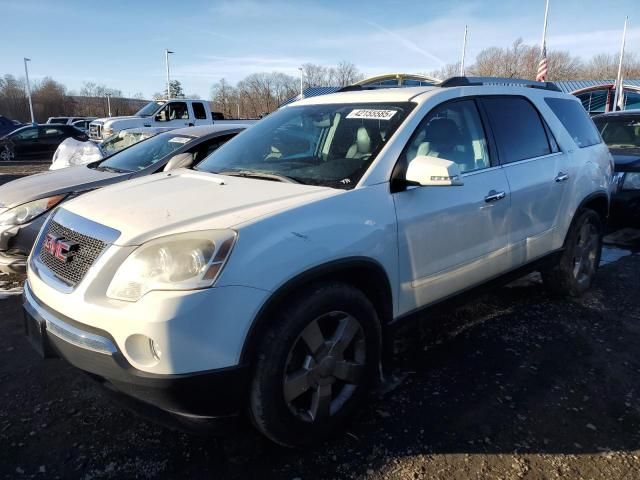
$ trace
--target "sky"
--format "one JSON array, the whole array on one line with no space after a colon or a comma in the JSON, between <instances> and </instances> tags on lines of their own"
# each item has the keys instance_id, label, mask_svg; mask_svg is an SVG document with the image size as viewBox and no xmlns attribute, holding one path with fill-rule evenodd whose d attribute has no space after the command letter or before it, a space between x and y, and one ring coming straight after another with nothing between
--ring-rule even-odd
<instances>
[{"instance_id":1,"label":"sky","mask_svg":"<svg viewBox=\"0 0 640 480\"><path fill-rule=\"evenodd\" d=\"M344 59L353 63L367 76L392 72L428 72L459 60L465 23L469 28L467 64L471 63L479 51L490 46L507 46L520 36L528 44L540 44L544 13L544 0L405 0L401 1L303 0L289 1L227 0L111 0L105 3L69 0L0 0L0 21L3 37L0 43L0 74L24 75L23 57L32 58L28 71L33 80L49 76L77 92L86 80L121 90L128 97L140 92L147 98L165 87L164 48L176 52L171 57L171 78L180 80L185 92L209 98L211 85L223 78L234 83L251 73L277 71L297 76L300 65L308 62L331 66ZM639 0L550 0L547 48L569 50L571 54L587 58L594 54L619 52L624 16L630 15L626 49L640 54L640 14L637 8Z\"/></svg>"}]
</instances>

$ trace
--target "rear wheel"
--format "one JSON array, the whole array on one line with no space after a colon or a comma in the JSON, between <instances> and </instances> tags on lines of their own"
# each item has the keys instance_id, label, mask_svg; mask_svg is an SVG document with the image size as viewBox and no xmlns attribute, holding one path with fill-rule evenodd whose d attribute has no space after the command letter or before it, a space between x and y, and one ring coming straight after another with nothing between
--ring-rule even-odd
<instances>
[{"instance_id":1,"label":"rear wheel","mask_svg":"<svg viewBox=\"0 0 640 480\"><path fill-rule=\"evenodd\" d=\"M322 440L342 427L360 405L376 377L380 354L380 326L375 309L363 293L347 284L333 283L313 287L290 302L273 316L277 320L265 336L259 348L259 355L252 383L250 414L253 422L261 432L274 441L285 446L298 446Z\"/></svg>"},{"instance_id":2,"label":"rear wheel","mask_svg":"<svg viewBox=\"0 0 640 480\"><path fill-rule=\"evenodd\" d=\"M564 251L560 260L556 266L549 270L541 273L546 286L552 293L560 295L580 296L591 286L599 265L602 247L603 226L599 216L594 210L584 209L579 215L568 233Z\"/></svg>"}]
</instances>

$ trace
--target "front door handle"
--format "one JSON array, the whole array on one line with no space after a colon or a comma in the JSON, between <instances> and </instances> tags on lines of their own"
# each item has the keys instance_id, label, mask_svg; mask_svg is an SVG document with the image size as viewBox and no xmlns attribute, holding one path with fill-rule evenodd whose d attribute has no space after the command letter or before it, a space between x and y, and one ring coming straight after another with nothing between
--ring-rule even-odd
<instances>
[{"instance_id":1,"label":"front door handle","mask_svg":"<svg viewBox=\"0 0 640 480\"><path fill-rule=\"evenodd\" d=\"M555 177L555 182L559 183L567 181L569 179L569 175L565 173L561 172Z\"/></svg>"},{"instance_id":2,"label":"front door handle","mask_svg":"<svg viewBox=\"0 0 640 480\"><path fill-rule=\"evenodd\" d=\"M485 198L485 202L490 203L498 201L505 198L507 194L503 191L498 192L494 190L491 190Z\"/></svg>"}]
</instances>

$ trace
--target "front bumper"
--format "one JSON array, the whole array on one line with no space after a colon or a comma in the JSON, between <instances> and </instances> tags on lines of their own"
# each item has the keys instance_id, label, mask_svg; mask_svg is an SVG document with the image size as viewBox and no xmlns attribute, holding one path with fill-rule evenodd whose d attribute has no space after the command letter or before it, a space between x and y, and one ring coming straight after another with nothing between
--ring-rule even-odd
<instances>
[{"instance_id":1,"label":"front bumper","mask_svg":"<svg viewBox=\"0 0 640 480\"><path fill-rule=\"evenodd\" d=\"M38 217L31 222L18 226L0 226L0 272L7 273L26 273L26 260L34 244L38 234L47 216L46 214Z\"/></svg>"},{"instance_id":2,"label":"front bumper","mask_svg":"<svg viewBox=\"0 0 640 480\"><path fill-rule=\"evenodd\" d=\"M50 309L39 301L32 292L27 281L24 288L24 314L25 330L32 345L45 357L61 357L90 376L129 407L160 423L186 428L190 430L220 425L221 421L238 415L245 404L248 392L249 368L245 366L238 366L185 374L168 375L154 374L138 370L128 362L109 333L74 321Z\"/></svg>"},{"instance_id":3,"label":"front bumper","mask_svg":"<svg viewBox=\"0 0 640 480\"><path fill-rule=\"evenodd\" d=\"M26 274L27 256L23 254L18 253L0 252L0 272L5 273L9 273Z\"/></svg>"}]
</instances>

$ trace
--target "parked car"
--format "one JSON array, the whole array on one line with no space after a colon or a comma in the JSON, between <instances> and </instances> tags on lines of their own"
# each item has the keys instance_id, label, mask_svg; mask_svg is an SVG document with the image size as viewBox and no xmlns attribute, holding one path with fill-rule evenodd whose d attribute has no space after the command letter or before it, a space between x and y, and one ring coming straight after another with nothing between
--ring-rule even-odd
<instances>
[{"instance_id":1,"label":"parked car","mask_svg":"<svg viewBox=\"0 0 640 480\"><path fill-rule=\"evenodd\" d=\"M90 121L94 120L98 117L86 117L80 116L70 117L63 116L59 117L49 117L46 122L46 124L55 124L72 125L76 122L87 120Z\"/></svg>"},{"instance_id":2,"label":"parked car","mask_svg":"<svg viewBox=\"0 0 640 480\"><path fill-rule=\"evenodd\" d=\"M88 133L89 128L89 124L90 124L92 120L88 119L83 119L81 120L77 120L72 123L73 126L86 133Z\"/></svg>"},{"instance_id":3,"label":"parked car","mask_svg":"<svg viewBox=\"0 0 640 480\"><path fill-rule=\"evenodd\" d=\"M350 91L305 99L279 109L220 148L191 171L169 172L89 193L60 207L46 220L29 263L24 305L28 336L43 355L54 352L142 409L160 409L183 426L214 422L246 413L258 430L277 443L290 446L319 441L342 427L362 404L385 364L382 346L387 345L393 328L436 304L495 281L539 269L550 291L577 296L590 287L597 270L608 207L612 157L577 98L554 90L554 85L510 79L472 79L460 77L443 82L441 86Z\"/></svg>"},{"instance_id":4,"label":"parked car","mask_svg":"<svg viewBox=\"0 0 640 480\"><path fill-rule=\"evenodd\" d=\"M87 140L83 141L79 141L72 138L67 139L60 144L54 154L50 170L55 170L68 167L91 163L114 154L115 153L138 142L162 132L173 130L173 128L151 127L142 127L142 128L123 130L115 134L101 142L94 142Z\"/></svg>"},{"instance_id":5,"label":"parked car","mask_svg":"<svg viewBox=\"0 0 640 480\"><path fill-rule=\"evenodd\" d=\"M31 250L38 232L45 220L47 212L66 201L83 193L116 183L178 168L194 165L246 127L243 125L224 125L175 130L161 134L135 144L105 159L85 165L33 175L15 180L0 186L0 272L25 272L26 260Z\"/></svg>"},{"instance_id":6,"label":"parked car","mask_svg":"<svg viewBox=\"0 0 640 480\"><path fill-rule=\"evenodd\" d=\"M6 117L0 115L0 137L8 134L19 128L22 124L13 120L11 120Z\"/></svg>"},{"instance_id":7,"label":"parked car","mask_svg":"<svg viewBox=\"0 0 640 480\"><path fill-rule=\"evenodd\" d=\"M79 141L83 141L88 139L87 134L70 125L45 124L43 125L30 125L21 127L7 135L0 138L0 160L6 161L25 160L36 160L51 159L59 144L67 138L73 138Z\"/></svg>"},{"instance_id":8,"label":"parked car","mask_svg":"<svg viewBox=\"0 0 640 480\"><path fill-rule=\"evenodd\" d=\"M249 125L255 123L255 120L214 120L208 106L208 102L202 100L174 99L169 101L154 101L149 103L132 116L126 116L103 118L95 120L90 124L89 131L90 139L100 141L121 130L140 127L166 127L179 128L187 126L208 125L214 123L220 125L228 123L236 125L241 124Z\"/></svg>"},{"instance_id":9,"label":"parked car","mask_svg":"<svg viewBox=\"0 0 640 480\"><path fill-rule=\"evenodd\" d=\"M593 117L594 121L611 152L615 163L611 209L611 223L620 226L629 225L640 226L640 110L628 110L600 115Z\"/></svg>"}]
</instances>

